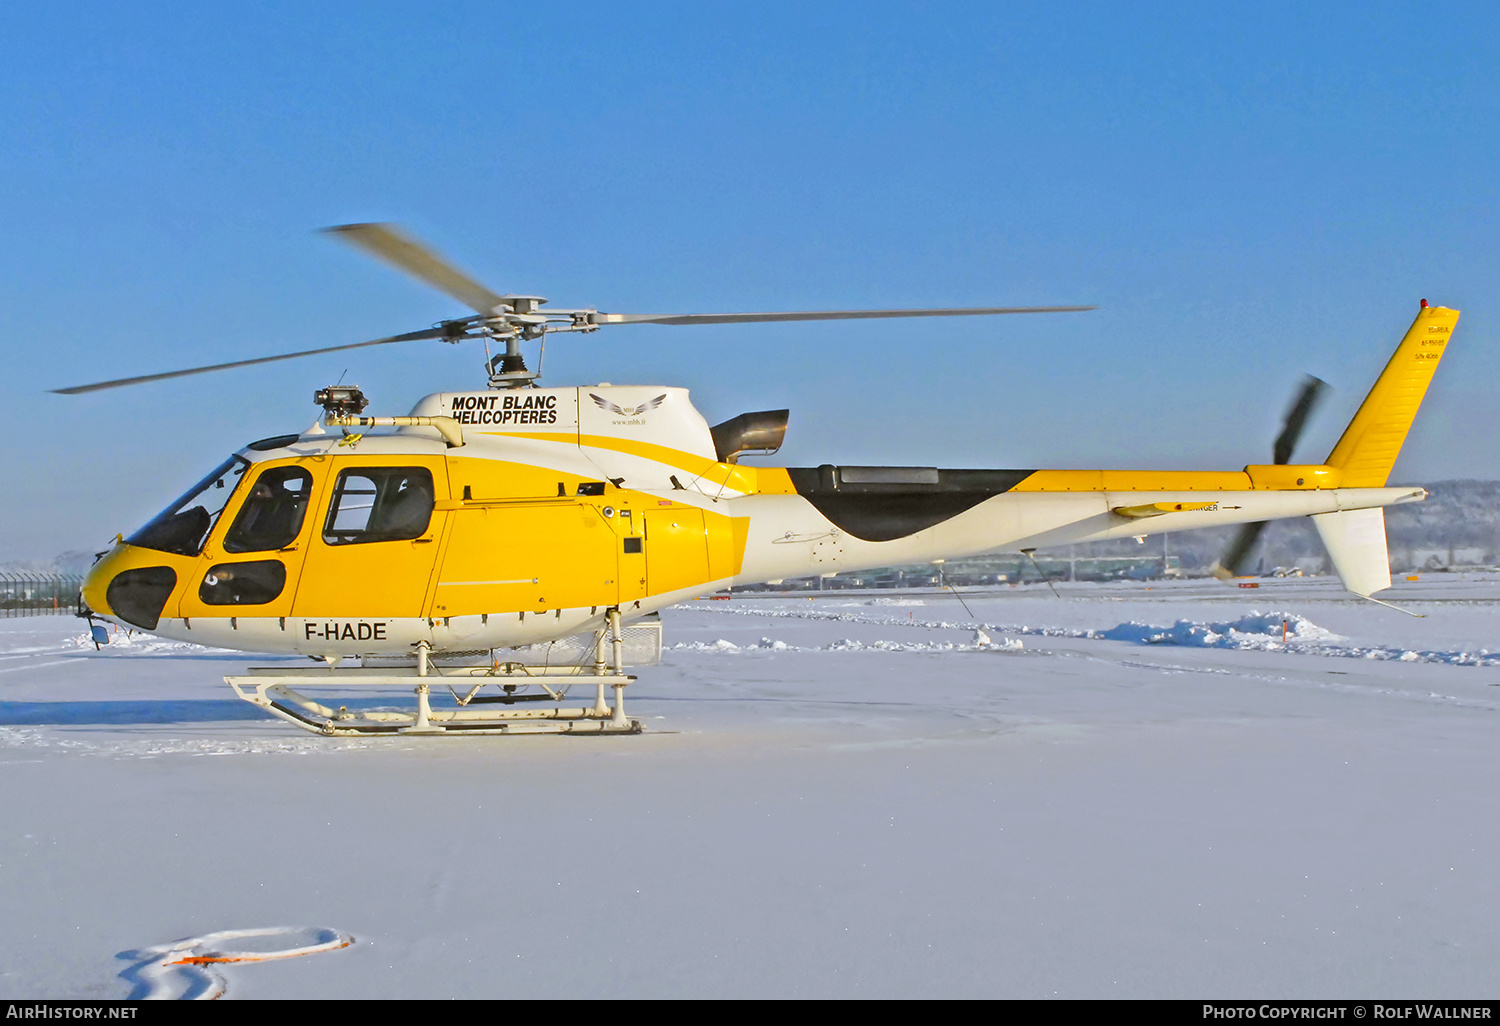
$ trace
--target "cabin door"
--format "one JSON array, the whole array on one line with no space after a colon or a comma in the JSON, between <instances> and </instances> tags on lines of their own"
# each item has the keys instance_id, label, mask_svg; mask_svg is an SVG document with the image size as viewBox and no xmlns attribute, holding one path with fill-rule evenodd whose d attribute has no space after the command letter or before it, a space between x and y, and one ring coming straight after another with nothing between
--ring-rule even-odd
<instances>
[{"instance_id":1,"label":"cabin door","mask_svg":"<svg viewBox=\"0 0 1500 1026\"><path fill-rule=\"evenodd\" d=\"M293 615L304 617L373 618L413 618L425 615L428 588L432 578L447 513L436 510L436 499L447 495L446 463L442 456L376 456L339 458L328 471L329 479L308 546L304 570L293 605Z\"/></svg>"},{"instance_id":2,"label":"cabin door","mask_svg":"<svg viewBox=\"0 0 1500 1026\"><path fill-rule=\"evenodd\" d=\"M217 618L284 617L290 612L309 545L315 533L313 512L325 483L325 467L316 460L300 459L264 463L251 467L243 483L217 523L196 562L182 594L179 615L188 618Z\"/></svg>"}]
</instances>

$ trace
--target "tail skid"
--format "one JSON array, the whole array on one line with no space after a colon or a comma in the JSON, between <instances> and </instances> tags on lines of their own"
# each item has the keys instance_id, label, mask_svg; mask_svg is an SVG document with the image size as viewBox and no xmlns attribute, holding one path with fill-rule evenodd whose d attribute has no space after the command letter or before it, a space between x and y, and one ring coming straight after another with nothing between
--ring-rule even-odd
<instances>
[{"instance_id":1,"label":"tail skid","mask_svg":"<svg viewBox=\"0 0 1500 1026\"><path fill-rule=\"evenodd\" d=\"M1425 618L1427 614L1419 613L1409 610L1386 601L1369 596L1361 596L1368 601L1387 608L1397 611L1416 618Z\"/></svg>"}]
</instances>

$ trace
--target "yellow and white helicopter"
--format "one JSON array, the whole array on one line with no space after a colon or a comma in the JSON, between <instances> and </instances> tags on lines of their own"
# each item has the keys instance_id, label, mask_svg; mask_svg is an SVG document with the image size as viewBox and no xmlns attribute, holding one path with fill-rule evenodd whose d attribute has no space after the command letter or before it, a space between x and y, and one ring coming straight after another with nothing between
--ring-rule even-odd
<instances>
[{"instance_id":1,"label":"yellow and white helicopter","mask_svg":"<svg viewBox=\"0 0 1500 1026\"><path fill-rule=\"evenodd\" d=\"M769 468L739 463L746 453L775 453L785 436L788 410L748 413L711 427L680 388L665 386L538 387L520 352L522 341L623 323L694 324L1079 311L1091 306L636 316L545 308L542 297L495 294L390 225L358 224L329 230L459 300L477 313L424 330L348 345L61 389L72 394L326 352L421 339L503 341L506 351L488 361L488 389L429 394L406 416L365 416L366 400L354 386L322 389L314 397L326 412L309 430L251 442L96 562L82 591L91 615L164 637L253 652L309 654L327 665L301 670L270 668L227 679L241 697L310 730L331 734L395 732L634 732L640 724L624 715L623 625L678 602L738 584L1212 526L1247 525L1224 565L1233 572L1268 519L1311 516L1347 589L1366 598L1391 585L1382 507L1425 498L1423 489L1384 487L1459 314L1426 302L1352 422L1323 464L1290 464L1291 453L1321 383L1311 381L1290 411L1271 464L1223 472L836 466ZM296 692L294 686L414 683L418 703L411 713L338 710ZM566 666L534 666L493 653L591 633L589 656ZM567 683L595 684L593 706L562 708ZM454 708L433 709L429 686L438 675L454 692ZM374 664L393 658L415 660L415 672L381 672ZM523 683L554 708L519 708ZM480 655L484 661L443 666L443 657Z\"/></svg>"}]
</instances>

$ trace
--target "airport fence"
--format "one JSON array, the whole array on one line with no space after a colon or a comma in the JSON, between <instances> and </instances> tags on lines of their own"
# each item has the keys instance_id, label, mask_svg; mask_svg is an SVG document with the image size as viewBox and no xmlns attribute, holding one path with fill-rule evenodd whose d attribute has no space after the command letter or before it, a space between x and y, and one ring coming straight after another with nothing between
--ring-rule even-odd
<instances>
[{"instance_id":1,"label":"airport fence","mask_svg":"<svg viewBox=\"0 0 1500 1026\"><path fill-rule=\"evenodd\" d=\"M82 578L76 575L31 573L0 570L0 617L32 616L62 614L76 614L80 611Z\"/></svg>"}]
</instances>

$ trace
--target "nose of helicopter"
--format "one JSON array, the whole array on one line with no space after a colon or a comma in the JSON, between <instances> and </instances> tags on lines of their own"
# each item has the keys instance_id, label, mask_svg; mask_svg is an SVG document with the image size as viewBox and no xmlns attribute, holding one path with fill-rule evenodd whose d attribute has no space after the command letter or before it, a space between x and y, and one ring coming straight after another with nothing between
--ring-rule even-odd
<instances>
[{"instance_id":1,"label":"nose of helicopter","mask_svg":"<svg viewBox=\"0 0 1500 1026\"><path fill-rule=\"evenodd\" d=\"M84 603L89 609L102 614L110 613L105 596L109 582L119 570L120 566L112 566L116 561L111 558L120 547L119 546L99 559L86 573L83 580L81 590Z\"/></svg>"},{"instance_id":2,"label":"nose of helicopter","mask_svg":"<svg viewBox=\"0 0 1500 1026\"><path fill-rule=\"evenodd\" d=\"M154 630L177 582L177 573L172 567L160 565L162 554L121 543L100 559L85 575L82 590L83 600L89 609L147 630Z\"/></svg>"}]
</instances>

